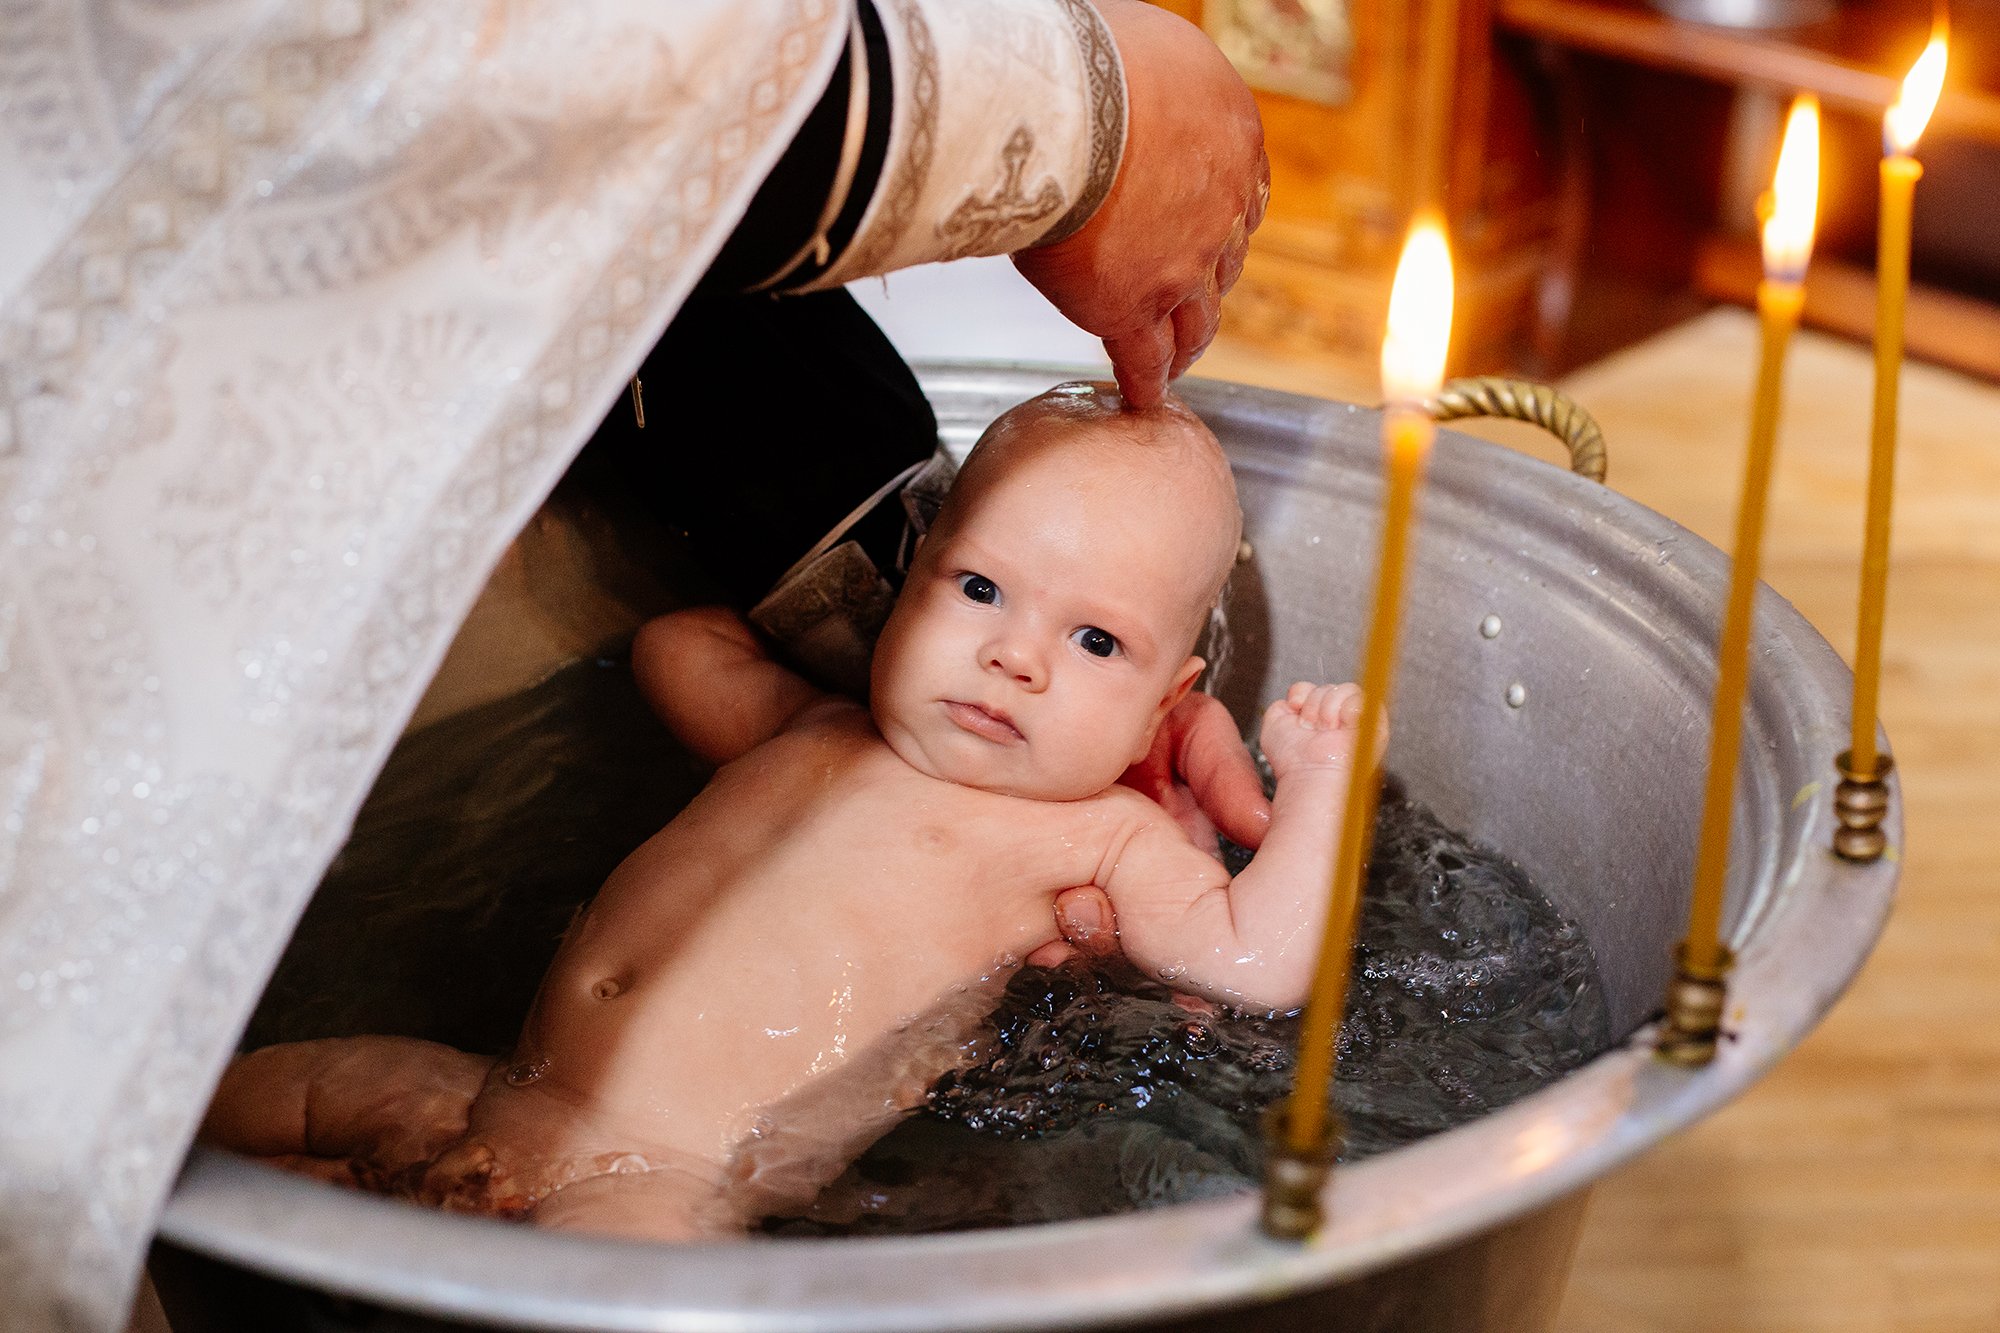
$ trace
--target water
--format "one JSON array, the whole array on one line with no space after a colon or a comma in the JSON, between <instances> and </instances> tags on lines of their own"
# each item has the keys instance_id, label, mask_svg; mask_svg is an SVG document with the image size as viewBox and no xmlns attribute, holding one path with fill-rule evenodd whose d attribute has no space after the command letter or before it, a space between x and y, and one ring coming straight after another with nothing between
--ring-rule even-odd
<instances>
[{"instance_id":1,"label":"water","mask_svg":"<svg viewBox=\"0 0 2000 1333\"><path fill-rule=\"evenodd\" d=\"M766 1219L765 1230L781 1235L889 1234L1051 1221L1226 1195L1254 1187L1261 1170L1260 1116L1291 1087L1298 1020L1237 1016L1182 997L1122 966L1022 970L1010 984L982 1042L985 1059L935 1084L928 1107L877 1142L799 1218ZM1358 970L1339 1037L1334 1096L1346 1129L1342 1160L1357 1160L1473 1119L1551 1082L1607 1047L1611 1037L1602 989L1584 937L1512 864L1443 827L1425 808L1392 794L1382 803L1357 948Z\"/></svg>"},{"instance_id":2,"label":"water","mask_svg":"<svg viewBox=\"0 0 2000 1333\"><path fill-rule=\"evenodd\" d=\"M419 1036L496 1056L508 1050L567 923L624 854L658 829L698 790L706 770L676 749L640 700L622 660L575 663L534 689L431 727L399 744L302 922L248 1028L244 1045L374 1032ZM1258 1116L1289 1087L1296 1019L1244 1018L1177 994L1123 967L1076 964L1018 973L976 1045L978 1060L935 1084L926 1107L876 1143L800 1217L767 1219L762 1229L777 1235L916 1232L1054 1220L1229 1194L1252 1186L1259 1172ZM1351 1161L1487 1113L1557 1078L1610 1044L1607 1011L1586 940L1509 861L1452 833L1421 807L1391 792L1382 804L1335 1087Z\"/></svg>"}]
</instances>

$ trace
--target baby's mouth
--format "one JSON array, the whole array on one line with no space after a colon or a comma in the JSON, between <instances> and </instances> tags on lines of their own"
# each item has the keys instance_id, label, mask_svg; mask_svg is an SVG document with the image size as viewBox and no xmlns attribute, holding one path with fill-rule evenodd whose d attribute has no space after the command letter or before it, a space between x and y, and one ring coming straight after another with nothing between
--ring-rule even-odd
<instances>
[{"instance_id":1,"label":"baby's mouth","mask_svg":"<svg viewBox=\"0 0 2000 1333\"><path fill-rule=\"evenodd\" d=\"M1021 743L1026 739L1004 712L989 709L981 705L945 699L944 705L948 718L960 728L984 739L1003 744Z\"/></svg>"}]
</instances>

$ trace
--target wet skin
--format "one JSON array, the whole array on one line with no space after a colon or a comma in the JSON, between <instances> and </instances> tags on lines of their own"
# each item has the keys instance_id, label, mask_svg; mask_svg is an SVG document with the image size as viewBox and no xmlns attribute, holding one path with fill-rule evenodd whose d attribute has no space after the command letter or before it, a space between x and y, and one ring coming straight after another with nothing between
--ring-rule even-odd
<instances>
[{"instance_id":1,"label":"wet skin","mask_svg":"<svg viewBox=\"0 0 2000 1333\"><path fill-rule=\"evenodd\" d=\"M458 1053L406 1041L383 1046L374 1078L384 1088L426 1086L434 1133L402 1138L418 1196L449 1205L531 1215L544 1224L664 1238L729 1231L761 1212L803 1200L923 1094L988 1005L981 988L1059 937L1053 902L1067 889L1094 884L1110 898L1128 957L1187 990L1258 1009L1296 1007L1307 986L1359 707L1353 687L1298 685L1264 717L1262 745L1279 779L1270 828L1254 864L1234 880L1154 802L1116 783L1201 670L1187 650L1236 548L1234 497L1218 449L1190 417L1135 424L1075 394L1005 417L972 460L919 557L877 652L872 709L822 694L771 660L740 619L715 609L676 613L642 629L632 655L641 686L682 741L722 766L697 799L615 870L557 953L511 1061L484 1072ZM296 1153L313 1142L365 1157L353 1124L311 1123L316 1056L275 1047L239 1062L210 1116L209 1135L251 1151ZM353 1043L317 1043L351 1080L368 1065ZM441 1069L470 1104L463 1120L438 1112ZM258 1120L258 1098L290 1110Z\"/></svg>"}]
</instances>

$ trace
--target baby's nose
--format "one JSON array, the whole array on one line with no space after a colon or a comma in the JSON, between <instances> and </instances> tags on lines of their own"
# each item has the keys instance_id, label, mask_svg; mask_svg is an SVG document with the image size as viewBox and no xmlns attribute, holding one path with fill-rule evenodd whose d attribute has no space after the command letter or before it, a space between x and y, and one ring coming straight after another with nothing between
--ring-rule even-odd
<instances>
[{"instance_id":1,"label":"baby's nose","mask_svg":"<svg viewBox=\"0 0 2000 1333\"><path fill-rule=\"evenodd\" d=\"M1016 682L1031 690L1040 690L1046 684L1046 669L1041 657L1029 644L1014 638L995 640L987 646L983 655L986 670L1011 676Z\"/></svg>"}]
</instances>

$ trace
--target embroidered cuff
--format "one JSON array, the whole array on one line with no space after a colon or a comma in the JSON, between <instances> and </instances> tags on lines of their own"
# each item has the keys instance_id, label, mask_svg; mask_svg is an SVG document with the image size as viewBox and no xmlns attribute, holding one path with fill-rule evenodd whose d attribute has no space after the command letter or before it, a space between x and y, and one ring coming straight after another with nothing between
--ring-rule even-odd
<instances>
[{"instance_id":1,"label":"embroidered cuff","mask_svg":"<svg viewBox=\"0 0 2000 1333\"><path fill-rule=\"evenodd\" d=\"M984 0L976 5L944 0L878 0L893 65L894 105L887 163L853 241L833 266L807 287L808 291L927 262L1006 253L1062 239L1079 229L1101 203L1115 176L1124 144L1126 108L1122 70L1109 31L1088 0Z\"/></svg>"}]
</instances>

